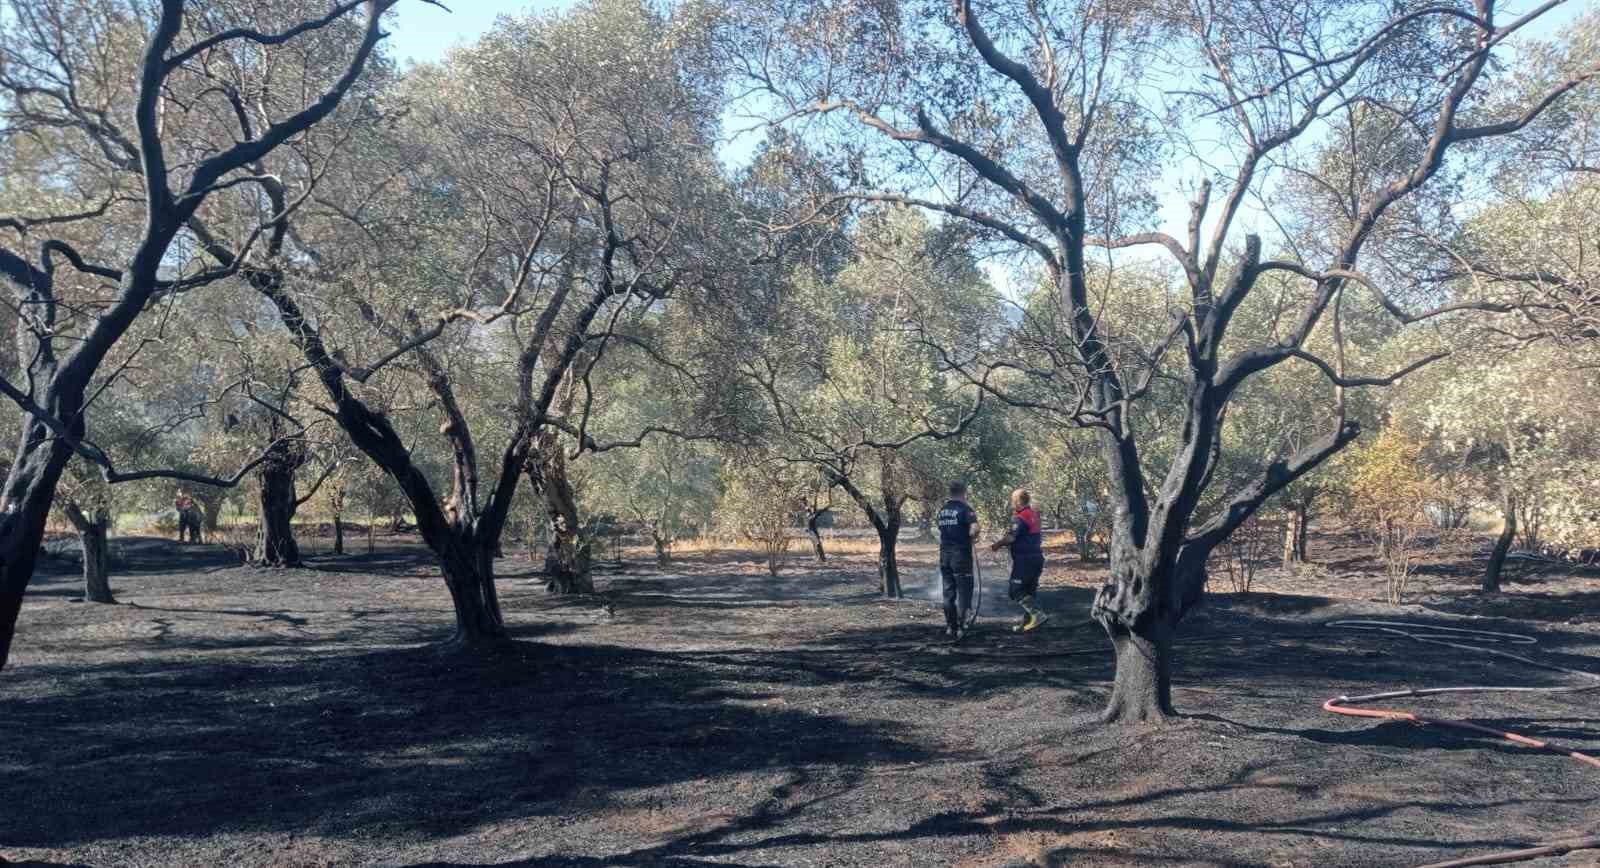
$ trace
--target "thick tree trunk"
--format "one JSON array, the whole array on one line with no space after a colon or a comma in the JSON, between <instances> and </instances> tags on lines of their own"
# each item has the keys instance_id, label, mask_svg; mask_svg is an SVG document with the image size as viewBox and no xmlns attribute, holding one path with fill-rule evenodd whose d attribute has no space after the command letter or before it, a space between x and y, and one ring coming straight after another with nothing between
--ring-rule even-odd
<instances>
[{"instance_id":1,"label":"thick tree trunk","mask_svg":"<svg viewBox=\"0 0 1600 868\"><path fill-rule=\"evenodd\" d=\"M293 519L297 510L294 473L298 463L292 444L280 441L269 450L270 457L258 471L260 519L259 533L253 559L258 564L269 566L297 566L302 562L293 531Z\"/></svg>"},{"instance_id":2,"label":"thick tree trunk","mask_svg":"<svg viewBox=\"0 0 1600 868\"><path fill-rule=\"evenodd\" d=\"M89 529L80 532L79 537L84 560L83 569L85 584L85 601L112 605L116 603L109 584L109 550L107 524L96 521Z\"/></svg>"},{"instance_id":3,"label":"thick tree trunk","mask_svg":"<svg viewBox=\"0 0 1600 868\"><path fill-rule=\"evenodd\" d=\"M1172 640L1179 620L1204 594L1204 566L1207 553L1194 546L1185 546L1174 560L1178 563L1164 574L1137 549L1122 549L1114 543L1111 555L1111 579L1101 586L1090 612L1106 631L1115 651L1116 670L1111 693L1101 721L1108 723L1158 723L1175 714L1171 700Z\"/></svg>"},{"instance_id":4,"label":"thick tree trunk","mask_svg":"<svg viewBox=\"0 0 1600 868\"><path fill-rule=\"evenodd\" d=\"M76 503L68 502L63 510L77 532L82 553L85 596L87 602L110 604L116 603L109 584L109 537L110 515L103 507L95 510L92 520Z\"/></svg>"},{"instance_id":5,"label":"thick tree trunk","mask_svg":"<svg viewBox=\"0 0 1600 868\"><path fill-rule=\"evenodd\" d=\"M811 543L814 557L818 564L826 564L826 555L820 533L819 520L824 511L818 511L810 514L807 520L807 535Z\"/></svg>"},{"instance_id":6,"label":"thick tree trunk","mask_svg":"<svg viewBox=\"0 0 1600 868\"><path fill-rule=\"evenodd\" d=\"M195 498L201 509L204 529L208 535L219 530L220 515L225 499L220 492L212 496L196 496Z\"/></svg>"},{"instance_id":7,"label":"thick tree trunk","mask_svg":"<svg viewBox=\"0 0 1600 868\"><path fill-rule=\"evenodd\" d=\"M903 596L897 561L897 546L900 528L898 521L892 521L877 529L880 544L878 558L878 563L881 592L885 598L897 599Z\"/></svg>"},{"instance_id":8,"label":"thick tree trunk","mask_svg":"<svg viewBox=\"0 0 1600 868\"><path fill-rule=\"evenodd\" d=\"M1497 593L1501 591L1501 577L1505 561L1514 541L1517 531L1517 510L1515 497L1507 490L1502 497L1503 526L1491 553L1482 584L1482 592L1487 593Z\"/></svg>"},{"instance_id":9,"label":"thick tree trunk","mask_svg":"<svg viewBox=\"0 0 1600 868\"><path fill-rule=\"evenodd\" d=\"M442 571L455 609L456 629L446 648L465 650L489 647L508 641L494 581L492 556L489 547L470 539L458 539L438 553Z\"/></svg>"},{"instance_id":10,"label":"thick tree trunk","mask_svg":"<svg viewBox=\"0 0 1600 868\"><path fill-rule=\"evenodd\" d=\"M25 415L21 420L18 447L0 499L0 669L4 668L8 658L23 597L34 573L57 484L71 454L70 448L46 426ZM72 434L82 437L83 420L77 411L81 404L82 388L51 397L45 390L46 377L42 371L37 377L38 392L46 397L46 406L60 418L68 419Z\"/></svg>"},{"instance_id":11,"label":"thick tree trunk","mask_svg":"<svg viewBox=\"0 0 1600 868\"><path fill-rule=\"evenodd\" d=\"M345 554L344 536L344 530L342 518L339 514L335 514L332 519L334 535L334 542L332 554L337 555L341 555Z\"/></svg>"},{"instance_id":12,"label":"thick tree trunk","mask_svg":"<svg viewBox=\"0 0 1600 868\"><path fill-rule=\"evenodd\" d=\"M1108 723L1136 723L1161 722L1174 714L1171 702L1171 628L1159 623L1154 623L1135 630L1126 630L1119 625L1107 628L1115 653L1115 678L1110 698L1101 719Z\"/></svg>"}]
</instances>

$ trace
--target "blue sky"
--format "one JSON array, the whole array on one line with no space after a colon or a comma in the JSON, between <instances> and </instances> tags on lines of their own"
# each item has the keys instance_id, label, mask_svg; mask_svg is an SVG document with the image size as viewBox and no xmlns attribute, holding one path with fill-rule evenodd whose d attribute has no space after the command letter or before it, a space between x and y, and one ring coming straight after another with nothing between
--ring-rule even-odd
<instances>
[{"instance_id":1,"label":"blue sky","mask_svg":"<svg viewBox=\"0 0 1600 868\"><path fill-rule=\"evenodd\" d=\"M451 46L471 42L490 28L498 15L547 11L572 6L575 0L441 0L450 8L449 12L419 0L408 0L397 5L390 23L390 49L397 59L424 62L438 61ZM1179 160L1158 182L1161 205L1158 220L1159 228L1181 237L1187 218L1187 198L1183 191L1194 166ZM1518 34L1523 37L1550 38L1591 7L1587 0L1570 0L1563 6L1552 11ZM1254 202L1247 204L1240 214L1239 230L1261 232L1265 237L1276 234L1266 216ZM759 137L746 135L724 146L723 160L735 165L748 156ZM1497 19L1503 24L1534 7L1534 0L1512 0L1501 9Z\"/></svg>"},{"instance_id":2,"label":"blue sky","mask_svg":"<svg viewBox=\"0 0 1600 868\"><path fill-rule=\"evenodd\" d=\"M414 0L397 5L388 26L391 32L390 49L396 58L427 62L440 59L446 50L457 44L471 41L486 31L500 14L521 14L529 10L542 11L571 4L565 0L441 0L452 11L446 12L436 6Z\"/></svg>"}]
</instances>

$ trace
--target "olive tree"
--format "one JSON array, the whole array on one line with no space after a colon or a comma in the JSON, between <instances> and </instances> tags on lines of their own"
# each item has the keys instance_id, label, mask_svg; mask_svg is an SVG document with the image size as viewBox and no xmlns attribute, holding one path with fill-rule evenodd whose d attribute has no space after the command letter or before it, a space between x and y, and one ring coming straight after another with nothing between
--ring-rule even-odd
<instances>
[{"instance_id":1,"label":"olive tree","mask_svg":"<svg viewBox=\"0 0 1600 868\"><path fill-rule=\"evenodd\" d=\"M734 61L763 95L759 110L841 156L839 178L856 195L908 204L958 220L1033 258L1053 288L1066 335L1054 348L1009 364L1056 386L1052 414L1095 431L1112 485L1111 573L1091 607L1115 649L1116 677L1104 716L1107 722L1156 721L1169 717L1173 635L1180 621L1202 597L1208 555L1268 499L1356 439L1361 429L1336 397L1343 389L1387 384L1436 356L1431 353L1387 373L1357 373L1306 348L1318 328L1337 328L1341 307L1361 291L1403 324L1467 307L1501 307L1434 297L1417 306L1360 268L1364 252L1446 166L1452 149L1516 132L1600 70L1581 66L1505 114L1484 103L1499 81L1487 71L1506 39L1556 4L1545 4L1521 17L1503 17L1495 0L1476 0L1465 7L1280 0L1171 6L1074 0L880 4L835 1L752 3ZM1317 367L1336 387L1322 433L1222 497L1203 515L1222 417L1241 386L1261 372L1295 360ZM1122 353L1091 302L1087 265L1091 253L1148 247L1166 256L1180 272L1185 294L1173 307L1165 337L1137 353ZM1328 252L1269 257L1240 216L1279 170L1317 174L1312 154L1333 150L1366 169L1350 185L1331 185L1347 208L1326 230ZM1169 351L1179 358L1182 422L1159 470L1136 415ZM1270 334L1229 333L1234 315L1266 274L1293 274L1300 290ZM1151 180L1173 159L1193 185L1186 228L1175 233L1148 230ZM982 371L984 359L952 354L949 364Z\"/></svg>"},{"instance_id":2,"label":"olive tree","mask_svg":"<svg viewBox=\"0 0 1600 868\"><path fill-rule=\"evenodd\" d=\"M562 443L570 438L576 452L609 448L589 431L591 369L609 348L625 343L629 319L648 314L677 291L713 285L720 241L717 219L726 206L710 147L716 77L703 60L706 21L691 9L683 19L659 15L637 3L620 0L583 6L565 14L504 19L477 45L452 55L444 67L418 69L383 98L407 109L369 131L361 155L321 181L323 205L298 218L282 254L251 267L247 276L276 312L326 399L326 408L357 449L397 481L424 541L437 557L457 615L452 648L492 647L506 639L492 566L521 479L525 476L550 511L556 589L574 593L593 589ZM435 416L448 456L446 479L433 478L373 396L394 380L411 380ZM486 422L467 413L466 392L488 380L503 386L498 415L505 423L492 469L479 466Z\"/></svg>"},{"instance_id":3,"label":"olive tree","mask_svg":"<svg viewBox=\"0 0 1600 868\"><path fill-rule=\"evenodd\" d=\"M759 349L740 363L739 376L757 413L758 437L770 441L773 453L819 471L826 486L841 489L865 516L879 538L878 573L881 594L892 599L902 595L896 550L908 503L922 488L913 467L913 451L928 442L958 437L971 426L983 408L983 392L936 371L935 359L907 326L914 307L946 310L945 303L971 291L982 279L960 249L931 231L919 214L901 208L868 213L852 235L856 256L834 277L810 268L794 276L784 309L768 326Z\"/></svg>"},{"instance_id":4,"label":"olive tree","mask_svg":"<svg viewBox=\"0 0 1600 868\"><path fill-rule=\"evenodd\" d=\"M379 19L397 0L345 2L302 17L279 7L257 10L283 29L228 18L230 9L201 11L183 0L143 3L10 0L0 7L0 113L7 136L62 135L69 143L50 170L51 189L77 191L79 197L47 196L38 209L0 216L0 228L16 236L0 247L0 275L9 291L8 306L18 315L23 367L16 382L0 380L0 391L25 412L0 512L0 666L7 660L17 618L61 473L74 454L97 464L109 482L149 477L154 471L120 472L109 455L88 441L85 409L97 376L133 323L161 297L194 289L236 273L237 267L171 269L191 220L207 200L262 182L252 167L278 147L330 117L359 78L383 36ZM206 77L219 57L264 56L333 31L349 33L330 74L301 88L271 89L272 119L261 127L223 128L211 121L244 97L211 87ZM233 263L244 262L258 237L281 223L282 213L271 213L232 252ZM97 245L83 250L58 236L63 227L93 231Z\"/></svg>"}]
</instances>

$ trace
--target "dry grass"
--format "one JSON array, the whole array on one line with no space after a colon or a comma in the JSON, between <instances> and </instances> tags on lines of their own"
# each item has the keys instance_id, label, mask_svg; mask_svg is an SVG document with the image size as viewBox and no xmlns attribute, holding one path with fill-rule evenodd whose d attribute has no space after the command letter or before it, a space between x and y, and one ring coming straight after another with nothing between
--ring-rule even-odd
<instances>
[{"instance_id":1,"label":"dry grass","mask_svg":"<svg viewBox=\"0 0 1600 868\"><path fill-rule=\"evenodd\" d=\"M732 539L713 536L678 539L673 546L674 555L722 553L754 556L765 554L759 545L742 539ZM876 556L879 545L878 540L869 532L859 534L843 535L823 534L823 545L828 554ZM1075 536L1069 531L1051 531L1043 534L1043 544L1046 549L1075 550ZM902 537L899 546L901 550L933 544L935 537L913 538ZM631 554L648 550L653 555L653 550L646 544L630 543L623 548ZM810 542L805 535L794 535L797 544L804 542L807 551Z\"/></svg>"}]
</instances>

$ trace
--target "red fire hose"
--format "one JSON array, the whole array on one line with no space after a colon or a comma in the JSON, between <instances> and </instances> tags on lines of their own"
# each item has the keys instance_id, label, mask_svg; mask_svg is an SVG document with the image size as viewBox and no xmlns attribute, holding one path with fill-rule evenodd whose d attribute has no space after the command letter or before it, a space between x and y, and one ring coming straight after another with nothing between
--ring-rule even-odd
<instances>
[{"instance_id":1,"label":"red fire hose","mask_svg":"<svg viewBox=\"0 0 1600 868\"><path fill-rule=\"evenodd\" d=\"M1536 645L1537 639L1531 636L1409 622L1342 620L1328 623L1328 627L1372 631L1432 644L1504 657L1537 667L1581 677L1596 683L1577 686L1542 687L1468 686L1411 689L1354 696L1343 695L1329 699L1322 706L1325 711L1348 716L1406 721L1426 725L1434 725L1494 736L1516 744L1561 754L1600 769L1600 757L1538 739L1465 721L1430 718L1399 709L1352 707L1396 698L1458 693L1500 692L1558 694L1600 690L1600 675L1547 663L1488 646L1494 644ZM1600 848L1600 835L1538 843L1528 848L1432 864L1422 868L1458 868L1462 866L1509 863L1585 849Z\"/></svg>"}]
</instances>

